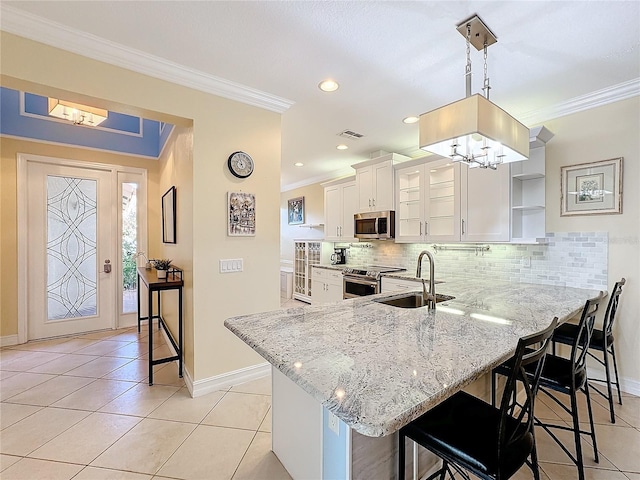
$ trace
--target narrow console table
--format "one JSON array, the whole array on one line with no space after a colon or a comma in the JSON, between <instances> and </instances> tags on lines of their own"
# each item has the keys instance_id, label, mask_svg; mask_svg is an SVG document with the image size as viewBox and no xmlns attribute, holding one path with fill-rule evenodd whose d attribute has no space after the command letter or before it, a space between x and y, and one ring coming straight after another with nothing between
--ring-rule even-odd
<instances>
[{"instance_id":1,"label":"narrow console table","mask_svg":"<svg viewBox=\"0 0 640 480\"><path fill-rule=\"evenodd\" d=\"M153 366L159 364L165 363L178 360L179 366L179 377L183 378L183 288L184 284L182 270L172 268L167 274L167 279L158 279L155 269L148 270L142 267L138 267L137 272L138 282L137 297L138 319L138 331L140 334L140 325L142 320L148 320L149 330L149 356L148 360L149 376L149 385L153 385ZM171 332L167 327L161 312L161 292L166 290L178 290L178 341L177 344ZM152 352L153 348L152 319L158 319L158 328L163 328L167 335L177 355L154 360ZM141 316L141 295L140 288L143 283L148 289L148 316L144 317ZM153 293L157 291L157 315L153 315Z\"/></svg>"}]
</instances>

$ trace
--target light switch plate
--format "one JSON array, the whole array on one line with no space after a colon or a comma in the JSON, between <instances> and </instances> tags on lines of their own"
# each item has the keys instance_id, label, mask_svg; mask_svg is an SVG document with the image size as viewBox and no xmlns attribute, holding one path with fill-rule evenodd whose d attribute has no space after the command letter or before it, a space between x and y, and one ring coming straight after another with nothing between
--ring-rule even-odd
<instances>
[{"instance_id":1,"label":"light switch plate","mask_svg":"<svg viewBox=\"0 0 640 480\"><path fill-rule=\"evenodd\" d=\"M219 259L219 269L220 273L224 273L243 272L243 258L237 259Z\"/></svg>"}]
</instances>

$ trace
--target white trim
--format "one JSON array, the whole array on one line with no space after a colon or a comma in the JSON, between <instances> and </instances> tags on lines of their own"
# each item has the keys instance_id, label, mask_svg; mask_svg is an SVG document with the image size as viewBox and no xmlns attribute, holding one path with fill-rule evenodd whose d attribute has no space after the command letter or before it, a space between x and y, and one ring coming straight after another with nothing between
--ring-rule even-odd
<instances>
[{"instance_id":1,"label":"white trim","mask_svg":"<svg viewBox=\"0 0 640 480\"><path fill-rule=\"evenodd\" d=\"M346 167L340 170L322 174L293 183L281 186L280 192L284 192L314 184L331 181L347 176L355 176L355 170L351 167Z\"/></svg>"},{"instance_id":2,"label":"white trim","mask_svg":"<svg viewBox=\"0 0 640 480\"><path fill-rule=\"evenodd\" d=\"M28 269L27 262L27 242L28 238L27 223L28 201L27 176L27 159L25 154L17 154L17 231L17 273L18 277L17 281L18 293L17 299L18 343L26 343L28 339L27 323L28 299L26 294L27 290Z\"/></svg>"},{"instance_id":3,"label":"white trim","mask_svg":"<svg viewBox=\"0 0 640 480\"><path fill-rule=\"evenodd\" d=\"M620 387L621 391L630 394L637 396L640 396L640 381L629 378L620 377ZM587 374L589 378L606 379L604 367L599 368L587 367ZM596 382L595 385L602 391L603 386L606 391L606 383L602 382ZM612 364L610 366L611 370L612 380L615 381L615 375ZM613 396L617 395L615 391L615 386L612 386Z\"/></svg>"},{"instance_id":4,"label":"white trim","mask_svg":"<svg viewBox=\"0 0 640 480\"><path fill-rule=\"evenodd\" d=\"M271 365L267 362L254 365L200 380L190 380L192 387L189 389L193 398L199 397L218 390L227 389L230 387L268 376L271 372Z\"/></svg>"},{"instance_id":5,"label":"white trim","mask_svg":"<svg viewBox=\"0 0 640 480\"><path fill-rule=\"evenodd\" d=\"M158 157L131 153L93 147L72 144L52 141L36 139L35 138L23 136L6 134L0 134L0 138L6 138L50 145L60 146L68 148L74 148L92 151L103 152L116 155L120 155L151 160L158 160Z\"/></svg>"},{"instance_id":6,"label":"white trim","mask_svg":"<svg viewBox=\"0 0 640 480\"><path fill-rule=\"evenodd\" d=\"M534 110L517 116L519 121L527 125L536 125L557 118L587 110L630 98L640 95L640 78L636 78L631 80L599 90L553 105Z\"/></svg>"},{"instance_id":7,"label":"white trim","mask_svg":"<svg viewBox=\"0 0 640 480\"><path fill-rule=\"evenodd\" d=\"M18 312L18 326L17 343L22 344L28 342L28 323L27 319L28 305L28 278L27 257L28 235L28 220L27 216L28 208L27 170L28 162L32 162L105 171L111 173L111 191L118 195L117 180L117 172L124 172L140 174L146 179L146 169L142 168L83 161L24 153L17 153L16 157L17 167L17 232L18 244L17 248L18 270L18 296L17 300ZM118 315L118 309L117 292L113 291L111 295L111 301L113 314L111 329L116 326ZM111 202L111 215L113 224L117 227L117 202ZM117 239L115 234L112 243L112 252L118 252ZM116 266L114 274L120 272L120 267Z\"/></svg>"},{"instance_id":8,"label":"white trim","mask_svg":"<svg viewBox=\"0 0 640 480\"><path fill-rule=\"evenodd\" d=\"M283 113L293 105L293 101L181 65L122 45L69 27L0 3L0 11L2 20L1 29L7 32L103 62L194 89L279 113Z\"/></svg>"},{"instance_id":9,"label":"white trim","mask_svg":"<svg viewBox=\"0 0 640 480\"><path fill-rule=\"evenodd\" d=\"M0 347L12 346L18 344L18 336L19 335L15 334L13 335L9 335L0 337Z\"/></svg>"}]
</instances>

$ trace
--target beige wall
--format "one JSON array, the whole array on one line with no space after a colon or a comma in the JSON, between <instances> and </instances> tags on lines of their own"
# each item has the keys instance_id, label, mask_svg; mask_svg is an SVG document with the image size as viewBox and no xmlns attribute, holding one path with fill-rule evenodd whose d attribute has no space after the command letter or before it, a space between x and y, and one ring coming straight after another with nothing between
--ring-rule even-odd
<instances>
[{"instance_id":1,"label":"beige wall","mask_svg":"<svg viewBox=\"0 0 640 480\"><path fill-rule=\"evenodd\" d=\"M640 180L640 96L630 99L543 123L555 136L546 146L546 226L548 232L596 232L609 231L609 289L622 277L628 279L621 299L615 332L617 352L621 376L637 383L634 388L640 388L640 323L637 318L640 307L640 193L637 187ZM610 159L624 156L623 177L623 213L619 215L598 215L575 217L560 217L560 166Z\"/></svg>"},{"instance_id":2,"label":"beige wall","mask_svg":"<svg viewBox=\"0 0 640 480\"><path fill-rule=\"evenodd\" d=\"M173 131L159 159L159 180L158 195L151 200L148 211L150 216L160 219L162 210L161 197L172 186L176 187L176 244L162 244L162 227L159 221L156 231L151 231L149 236L152 240L150 251L153 258L171 259L173 264L183 269L184 281L184 328L185 350L184 361L191 369L194 364L193 339L193 260L193 164L192 157L193 141L192 128L176 126ZM178 296L176 291L163 292L163 316L175 339L178 339L177 306Z\"/></svg>"},{"instance_id":3,"label":"beige wall","mask_svg":"<svg viewBox=\"0 0 640 480\"><path fill-rule=\"evenodd\" d=\"M17 170L17 153L24 153L68 159L143 168L148 171L148 197L154 199L157 195L158 161L59 145L53 145L12 138L0 138L0 180L2 196L0 202L0 261L4 268L0 269L0 336L16 335L18 331L17 308ZM148 217L148 231L158 228L157 218Z\"/></svg>"},{"instance_id":4,"label":"beige wall","mask_svg":"<svg viewBox=\"0 0 640 480\"><path fill-rule=\"evenodd\" d=\"M277 209L280 202L280 115L275 113L142 75L2 32L1 37L2 85L12 88L24 88L27 83L31 92L43 94L58 91L69 96L71 101L82 101L91 98L94 105L123 111L186 126L193 124L192 176L193 268L191 292L185 292L192 300L192 306L184 307L193 326L192 337L193 364L186 367L195 381L263 362L261 358L222 325L226 317L279 308L279 214ZM226 237L226 193L231 190L240 190L256 194L257 232L255 237ZM254 174L246 180L235 179L226 169L227 155L237 150L245 150L253 156L256 164ZM244 272L224 275L218 273L218 261L222 258L244 258ZM68 71L93 73L89 75L68 75ZM16 274L2 264L10 278L15 279Z\"/></svg>"},{"instance_id":5,"label":"beige wall","mask_svg":"<svg viewBox=\"0 0 640 480\"><path fill-rule=\"evenodd\" d=\"M299 197L304 197L305 201L305 224L324 224L324 188L319 184L311 185L281 193L280 200L280 221L281 227L280 250L280 257L284 265L293 263L294 251L294 240L301 239L322 239L324 236L324 231L322 227L318 227L310 228L305 226L291 225L288 224L288 200Z\"/></svg>"}]
</instances>

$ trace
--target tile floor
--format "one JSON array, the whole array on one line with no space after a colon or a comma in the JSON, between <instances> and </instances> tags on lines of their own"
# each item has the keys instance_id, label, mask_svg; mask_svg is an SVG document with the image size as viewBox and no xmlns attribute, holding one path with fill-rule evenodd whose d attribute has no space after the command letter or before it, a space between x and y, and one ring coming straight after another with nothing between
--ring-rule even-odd
<instances>
[{"instance_id":1,"label":"tile floor","mask_svg":"<svg viewBox=\"0 0 640 480\"><path fill-rule=\"evenodd\" d=\"M0 349L0 478L8 480L72 479L76 480L111 479L131 480L156 479L238 479L277 480L290 478L271 450L270 377L191 399L174 363L154 366L154 386L148 387L146 356L148 336L144 328L140 336L135 329L121 329L31 343ZM594 394L594 410L601 463L595 465L590 444L584 441L587 480L640 480L640 398L625 394L623 406L616 405L617 424L610 424L605 400ZM577 479L576 469L545 432L536 433L543 480ZM536 406L538 416L562 423L567 423L568 416L544 396L540 396ZM169 349L158 332L154 330L155 358L166 355ZM518 480L531 478L530 472L524 468L515 476ZM288 300L282 306L291 307L302 303ZM561 435L571 445L571 434Z\"/></svg>"}]
</instances>

